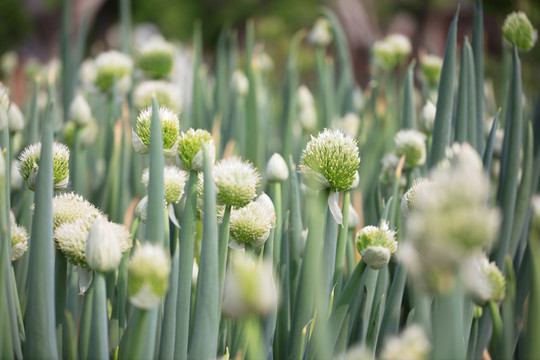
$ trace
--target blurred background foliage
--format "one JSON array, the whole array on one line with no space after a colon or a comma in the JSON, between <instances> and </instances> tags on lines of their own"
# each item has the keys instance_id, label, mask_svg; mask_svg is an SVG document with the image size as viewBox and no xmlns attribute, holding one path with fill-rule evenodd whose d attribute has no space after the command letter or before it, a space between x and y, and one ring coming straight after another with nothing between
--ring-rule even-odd
<instances>
[{"instance_id":1,"label":"blurred background foliage","mask_svg":"<svg viewBox=\"0 0 540 360\"><path fill-rule=\"evenodd\" d=\"M201 22L205 56L205 60L212 64L213 54L221 28L230 27L237 30L241 47L246 19L255 19L257 37L274 61L278 75L283 68L291 37L300 29L310 27L319 15L322 6L329 6L337 13L343 23L350 45L356 77L361 86L365 86L369 78L369 50L374 41L391 32L400 32L410 37L414 48L413 57L425 51L442 55L446 33L457 4L461 6L458 42L462 42L464 36L471 36L474 0L332 0L184 0L180 1L162 0L132 0L132 13L133 23L154 23L166 38L191 44L194 23ZM10 50L18 51L20 61L34 57L44 62L58 56L61 0L0 0L0 54ZM500 64L505 61L500 28L506 15L515 9L524 10L535 27L540 28L540 2L536 0L484 0L486 48L487 53L486 64L487 75L500 73ZM106 40L109 29L115 25L119 16L119 0L72 0L74 29L79 24L83 12L88 14L90 21L88 52L94 52L108 46ZM535 95L540 78L537 66L540 62L540 46L536 46L530 53L523 54L524 90ZM308 79L313 69L313 57L309 49L300 49L300 69Z\"/></svg>"}]
</instances>

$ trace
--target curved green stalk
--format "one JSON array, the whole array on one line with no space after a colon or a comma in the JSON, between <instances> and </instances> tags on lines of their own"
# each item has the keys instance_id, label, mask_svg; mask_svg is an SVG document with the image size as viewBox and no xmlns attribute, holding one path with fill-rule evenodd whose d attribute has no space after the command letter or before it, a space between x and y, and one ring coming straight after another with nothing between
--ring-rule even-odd
<instances>
[{"instance_id":1,"label":"curved green stalk","mask_svg":"<svg viewBox=\"0 0 540 360\"><path fill-rule=\"evenodd\" d=\"M108 320L107 309L106 288L105 275L96 271L94 278L93 284L94 288L94 292L92 308L92 321L90 335L90 340L89 359L104 359L108 358L109 351L108 340L108 331L107 324Z\"/></svg>"}]
</instances>

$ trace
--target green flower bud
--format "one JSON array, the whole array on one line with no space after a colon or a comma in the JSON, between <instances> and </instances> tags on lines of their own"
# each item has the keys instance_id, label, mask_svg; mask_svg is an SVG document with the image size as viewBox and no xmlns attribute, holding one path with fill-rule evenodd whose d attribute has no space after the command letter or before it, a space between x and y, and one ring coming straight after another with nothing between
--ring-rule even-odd
<instances>
[{"instance_id":1,"label":"green flower bud","mask_svg":"<svg viewBox=\"0 0 540 360\"><path fill-rule=\"evenodd\" d=\"M114 81L120 82L125 78L129 79L133 68L133 63L130 57L118 51L112 50L113 51L104 52L97 56L95 63L96 74L94 84L99 90L104 92L110 90L114 83Z\"/></svg>"},{"instance_id":2,"label":"green flower bud","mask_svg":"<svg viewBox=\"0 0 540 360\"><path fill-rule=\"evenodd\" d=\"M179 169L175 166L165 166L163 170L164 190L165 201L168 203L177 203L180 199L184 191L184 186L187 179L187 174L183 171ZM148 168L143 171L141 180L147 189L148 188L149 182L149 170Z\"/></svg>"},{"instance_id":3,"label":"green flower bud","mask_svg":"<svg viewBox=\"0 0 540 360\"><path fill-rule=\"evenodd\" d=\"M414 181L410 189L406 192L402 198L401 203L401 210L403 215L407 217L414 212L416 208L417 198L417 194L422 191L424 191L425 187L429 186L430 182L427 178L418 178L414 180Z\"/></svg>"},{"instance_id":4,"label":"green flower bud","mask_svg":"<svg viewBox=\"0 0 540 360\"><path fill-rule=\"evenodd\" d=\"M399 360L403 359L414 360L425 360L429 358L431 346L427 337L423 329L418 325L411 325L402 332L399 337L394 337L387 339L381 352L380 360Z\"/></svg>"},{"instance_id":5,"label":"green flower bud","mask_svg":"<svg viewBox=\"0 0 540 360\"><path fill-rule=\"evenodd\" d=\"M53 221L54 229L58 228L61 224L66 223L73 222L78 219L83 219L90 226L97 217L102 216L102 213L93 205L79 195L74 193L64 193L55 196L52 203Z\"/></svg>"},{"instance_id":6,"label":"green flower bud","mask_svg":"<svg viewBox=\"0 0 540 360\"><path fill-rule=\"evenodd\" d=\"M480 319L482 316L483 312L483 308L481 306L475 305L474 309L473 318L474 319Z\"/></svg>"},{"instance_id":7,"label":"green flower bud","mask_svg":"<svg viewBox=\"0 0 540 360\"><path fill-rule=\"evenodd\" d=\"M169 156L175 155L179 131L179 121L177 115L167 108L163 106L161 106L158 111L162 126L163 142L164 155ZM152 108L148 107L140 112L137 118L136 131L132 131L132 141L135 151L142 154L148 153L150 145L150 132L152 116Z\"/></svg>"},{"instance_id":8,"label":"green flower bud","mask_svg":"<svg viewBox=\"0 0 540 360\"><path fill-rule=\"evenodd\" d=\"M275 226L275 211L272 202L267 195L263 194L255 201L239 209L233 209L231 213L230 222L230 233L232 240L230 246L234 248L242 248L247 244L253 247L260 247L265 243L269 236L271 228Z\"/></svg>"},{"instance_id":9,"label":"green flower bud","mask_svg":"<svg viewBox=\"0 0 540 360\"><path fill-rule=\"evenodd\" d=\"M174 65L174 52L175 50L173 45L161 39L152 39L140 49L137 59L137 64L140 69L144 71L146 75L152 78L164 78L168 76L172 70Z\"/></svg>"},{"instance_id":10,"label":"green flower bud","mask_svg":"<svg viewBox=\"0 0 540 360\"><path fill-rule=\"evenodd\" d=\"M394 139L396 146L396 156L399 158L405 154L405 164L409 167L416 167L421 166L425 163L426 157L426 147L425 142L426 136L421 132L414 130L401 130L395 135Z\"/></svg>"},{"instance_id":11,"label":"green flower bud","mask_svg":"<svg viewBox=\"0 0 540 360\"><path fill-rule=\"evenodd\" d=\"M395 59L397 64L404 62L409 56L412 50L412 47L409 39L405 36L401 34L389 34L385 40L389 42L393 49Z\"/></svg>"},{"instance_id":12,"label":"green flower bud","mask_svg":"<svg viewBox=\"0 0 540 360\"><path fill-rule=\"evenodd\" d=\"M356 246L358 251L362 256L362 258L367 265L374 269L380 269L387 265L391 256L397 249L397 242L395 239L395 231L390 230L387 222L383 221L380 227L372 226L366 226L359 231L356 236Z\"/></svg>"},{"instance_id":13,"label":"green flower bud","mask_svg":"<svg viewBox=\"0 0 540 360\"><path fill-rule=\"evenodd\" d=\"M242 207L246 205L255 197L260 178L260 174L252 164L237 157L233 157L228 159L223 159L216 164L213 170L214 180L216 187L216 199L220 204L238 207Z\"/></svg>"},{"instance_id":14,"label":"green flower bud","mask_svg":"<svg viewBox=\"0 0 540 360\"><path fill-rule=\"evenodd\" d=\"M169 255L161 245L148 243L144 243L136 247L129 260L128 265L128 293L130 302L135 306L142 309L151 309L158 305L168 288L168 279L171 268L171 263Z\"/></svg>"},{"instance_id":15,"label":"green flower bud","mask_svg":"<svg viewBox=\"0 0 540 360\"><path fill-rule=\"evenodd\" d=\"M436 106L429 100L428 100L422 109L421 114L421 122L423 130L430 135L433 131L434 124L436 113Z\"/></svg>"},{"instance_id":16,"label":"green flower bud","mask_svg":"<svg viewBox=\"0 0 540 360\"><path fill-rule=\"evenodd\" d=\"M360 160L356 141L338 130L330 130L326 129L315 138L312 136L302 154L300 169L304 177L304 182L309 186L317 190L328 188L337 192L349 189L354 183Z\"/></svg>"},{"instance_id":17,"label":"green flower bud","mask_svg":"<svg viewBox=\"0 0 540 360\"><path fill-rule=\"evenodd\" d=\"M214 142L209 132L201 129L190 129L186 132L182 132L178 139L178 151L176 161L179 167L187 171L192 170L202 172L203 170L203 157L202 148L203 144L207 144L209 147L208 155L211 163L214 163L215 155L215 151Z\"/></svg>"},{"instance_id":18,"label":"green flower bud","mask_svg":"<svg viewBox=\"0 0 540 360\"><path fill-rule=\"evenodd\" d=\"M88 269L89 265L86 258L87 242L89 238L90 229L94 222L95 218L87 217L89 218L79 218L71 222L64 222L54 231L54 238L58 247L62 252L66 258L66 260L72 264ZM131 248L132 244L129 232L123 225L112 223L107 223L108 236L116 238L109 240L118 242L122 253ZM93 263L99 271L105 264L99 265L99 260L93 258ZM91 256L97 256L93 252Z\"/></svg>"},{"instance_id":19,"label":"green flower bud","mask_svg":"<svg viewBox=\"0 0 540 360\"><path fill-rule=\"evenodd\" d=\"M401 34L392 34L381 40L377 41L374 43L372 51L376 65L385 70L390 70L404 62L409 56L412 50L411 44L408 38Z\"/></svg>"},{"instance_id":20,"label":"green flower bud","mask_svg":"<svg viewBox=\"0 0 540 360\"><path fill-rule=\"evenodd\" d=\"M155 94L158 104L171 109L174 113L179 113L181 109L181 95L178 86L166 81L158 80L153 80L151 81L145 81L138 84L133 93L134 103L137 109L141 110L148 107L151 107L152 103L152 98Z\"/></svg>"},{"instance_id":21,"label":"green flower bud","mask_svg":"<svg viewBox=\"0 0 540 360\"><path fill-rule=\"evenodd\" d=\"M527 16L523 11L510 13L506 18L502 29L504 37L511 43L514 43L520 50L529 51L533 47L537 39L537 33Z\"/></svg>"},{"instance_id":22,"label":"green flower bud","mask_svg":"<svg viewBox=\"0 0 540 360\"><path fill-rule=\"evenodd\" d=\"M147 219L147 210L148 200L148 196L144 196L138 203L135 210L135 213L139 218L142 223L146 223Z\"/></svg>"},{"instance_id":23,"label":"green flower bud","mask_svg":"<svg viewBox=\"0 0 540 360\"><path fill-rule=\"evenodd\" d=\"M332 30L332 26L329 20L325 18L321 17L321 18L317 19L307 38L309 42L317 46L325 47L329 45L332 41L333 37Z\"/></svg>"},{"instance_id":24,"label":"green flower bud","mask_svg":"<svg viewBox=\"0 0 540 360\"><path fill-rule=\"evenodd\" d=\"M14 215L10 211L10 219L11 247L11 261L15 261L21 258L28 248L28 233L24 227L16 224Z\"/></svg>"},{"instance_id":25,"label":"green flower bud","mask_svg":"<svg viewBox=\"0 0 540 360\"><path fill-rule=\"evenodd\" d=\"M467 287L474 302L480 306L484 306L491 301L498 302L504 299L506 288L505 278L498 268L495 262L490 262L486 255L480 255L482 256L477 256L467 263L467 277L465 278Z\"/></svg>"},{"instance_id":26,"label":"green flower bud","mask_svg":"<svg viewBox=\"0 0 540 360\"><path fill-rule=\"evenodd\" d=\"M82 126L88 123L93 119L91 110L89 105L85 98L82 95L78 94L72 102L69 109L69 120L73 122L78 126Z\"/></svg>"},{"instance_id":27,"label":"green flower bud","mask_svg":"<svg viewBox=\"0 0 540 360\"><path fill-rule=\"evenodd\" d=\"M427 81L427 83L433 86L439 83L439 81L442 69L442 60L439 56L433 55L425 55L420 58L420 67L423 78Z\"/></svg>"},{"instance_id":28,"label":"green flower bud","mask_svg":"<svg viewBox=\"0 0 540 360\"><path fill-rule=\"evenodd\" d=\"M274 279L272 263L264 261L259 261L247 254L239 252L234 252L231 257L225 280L222 309L223 313L229 316L236 317L247 314L253 314L264 315L268 313L277 306L279 297L277 288Z\"/></svg>"},{"instance_id":29,"label":"green flower bud","mask_svg":"<svg viewBox=\"0 0 540 360\"><path fill-rule=\"evenodd\" d=\"M282 182L288 179L289 173L288 167L285 161L281 155L277 153L274 153L269 160L267 164L266 171L266 177L269 182Z\"/></svg>"},{"instance_id":30,"label":"green flower bud","mask_svg":"<svg viewBox=\"0 0 540 360\"><path fill-rule=\"evenodd\" d=\"M24 128L24 117L18 106L14 103L11 103L7 114L8 118L8 127L10 131L11 132L15 132L22 131Z\"/></svg>"},{"instance_id":31,"label":"green flower bud","mask_svg":"<svg viewBox=\"0 0 540 360\"><path fill-rule=\"evenodd\" d=\"M19 156L18 165L19 172L27 184L31 191L35 190L36 181L41 150L41 142L38 142L27 147ZM67 187L69 179L69 148L63 144L55 142L53 145L53 178L54 190L61 190Z\"/></svg>"},{"instance_id":32,"label":"green flower bud","mask_svg":"<svg viewBox=\"0 0 540 360\"><path fill-rule=\"evenodd\" d=\"M90 228L88 238L86 244L86 251L85 255L88 266L95 271L106 273L116 269L120 263L122 256L122 252L120 240L115 233L114 225L110 223L103 217L98 217L94 222Z\"/></svg>"}]
</instances>

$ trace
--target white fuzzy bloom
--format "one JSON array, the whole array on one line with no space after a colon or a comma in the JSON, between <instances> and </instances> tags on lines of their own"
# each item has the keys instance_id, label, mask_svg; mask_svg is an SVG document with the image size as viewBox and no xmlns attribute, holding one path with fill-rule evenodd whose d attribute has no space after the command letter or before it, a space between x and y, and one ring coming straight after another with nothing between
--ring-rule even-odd
<instances>
[{"instance_id":1,"label":"white fuzzy bloom","mask_svg":"<svg viewBox=\"0 0 540 360\"><path fill-rule=\"evenodd\" d=\"M24 129L24 123L25 125L24 117L21 111L18 106L14 103L11 103L9 107L8 114L8 127L11 132L16 132L20 131Z\"/></svg>"},{"instance_id":2,"label":"white fuzzy bloom","mask_svg":"<svg viewBox=\"0 0 540 360\"><path fill-rule=\"evenodd\" d=\"M249 83L247 78L245 74L240 70L236 70L232 75L231 80L231 86L234 91L239 95L243 96L247 95L249 88Z\"/></svg>"},{"instance_id":3,"label":"white fuzzy bloom","mask_svg":"<svg viewBox=\"0 0 540 360\"><path fill-rule=\"evenodd\" d=\"M431 346L422 328L417 325L411 325L402 332L399 337L395 337L388 339L385 343L381 353L381 360L423 360L428 358L431 348Z\"/></svg>"},{"instance_id":4,"label":"white fuzzy bloom","mask_svg":"<svg viewBox=\"0 0 540 360\"><path fill-rule=\"evenodd\" d=\"M405 164L410 167L422 166L426 160L426 143L425 145L426 136L421 132L414 130L401 130L395 135L394 139L396 146L396 154L398 158L405 155Z\"/></svg>"},{"instance_id":5,"label":"white fuzzy bloom","mask_svg":"<svg viewBox=\"0 0 540 360\"><path fill-rule=\"evenodd\" d=\"M269 237L271 228L275 226L276 215L272 202L268 196L264 194L255 201L239 209L232 209L230 221L230 233L232 240L230 246L234 248L242 248L246 244L255 247L259 247L263 245Z\"/></svg>"},{"instance_id":6,"label":"white fuzzy bloom","mask_svg":"<svg viewBox=\"0 0 540 360\"><path fill-rule=\"evenodd\" d=\"M116 235L112 224L107 221L104 217L98 217L94 222L90 228L87 242L86 243L86 261L89 267L96 271L105 273L116 269L121 261L122 253L120 241Z\"/></svg>"},{"instance_id":7,"label":"white fuzzy bloom","mask_svg":"<svg viewBox=\"0 0 540 360\"><path fill-rule=\"evenodd\" d=\"M482 306L486 305L489 301L493 301L497 302L502 301L505 295L506 285L504 277L498 268L495 262L490 262L486 255L482 254L469 259L465 264L465 272L467 275L465 278L465 284L473 300L477 305Z\"/></svg>"},{"instance_id":8,"label":"white fuzzy bloom","mask_svg":"<svg viewBox=\"0 0 540 360\"><path fill-rule=\"evenodd\" d=\"M386 37L386 41L390 43L393 48L395 55L400 59L404 59L409 56L412 50L412 46L410 41L405 35L401 34L391 34Z\"/></svg>"},{"instance_id":9,"label":"white fuzzy bloom","mask_svg":"<svg viewBox=\"0 0 540 360\"><path fill-rule=\"evenodd\" d=\"M349 113L336 121L336 128L342 129L346 134L354 138L357 136L360 126L360 119L357 114L353 113Z\"/></svg>"},{"instance_id":10,"label":"white fuzzy bloom","mask_svg":"<svg viewBox=\"0 0 540 360\"><path fill-rule=\"evenodd\" d=\"M104 52L97 56L95 63L96 70L95 85L102 91L110 90L116 78L119 88L123 86L122 81L126 82L130 82L130 75L133 69L133 62L130 57L118 51L113 50L111 51Z\"/></svg>"},{"instance_id":11,"label":"white fuzzy bloom","mask_svg":"<svg viewBox=\"0 0 540 360\"><path fill-rule=\"evenodd\" d=\"M422 126L425 132L429 134L433 133L434 124L436 113L436 108L435 103L434 105L429 99L423 107L421 113L421 120Z\"/></svg>"},{"instance_id":12,"label":"white fuzzy bloom","mask_svg":"<svg viewBox=\"0 0 540 360\"><path fill-rule=\"evenodd\" d=\"M89 123L93 119L91 110L89 105L85 98L79 93L72 102L69 109L69 120L72 121L79 126L83 126Z\"/></svg>"},{"instance_id":13,"label":"white fuzzy bloom","mask_svg":"<svg viewBox=\"0 0 540 360\"><path fill-rule=\"evenodd\" d=\"M297 100L299 108L312 107L314 106L314 99L312 94L308 87L305 85L301 85L298 89L297 96Z\"/></svg>"},{"instance_id":14,"label":"white fuzzy bloom","mask_svg":"<svg viewBox=\"0 0 540 360\"><path fill-rule=\"evenodd\" d=\"M184 191L184 186L187 179L187 175L185 171L181 170L175 166L165 166L163 170L164 190L165 201L168 203L177 203L180 199ZM149 185L149 170L148 168L143 171L141 180L147 189Z\"/></svg>"},{"instance_id":15,"label":"white fuzzy bloom","mask_svg":"<svg viewBox=\"0 0 540 360\"><path fill-rule=\"evenodd\" d=\"M224 159L220 161L215 165L213 170L214 180L216 187L216 198L219 204L227 205L237 207L242 207L246 205L255 197L260 178L260 174L252 164L237 157L233 157L228 159Z\"/></svg>"},{"instance_id":16,"label":"white fuzzy bloom","mask_svg":"<svg viewBox=\"0 0 540 360\"><path fill-rule=\"evenodd\" d=\"M266 171L266 176L268 181L273 182L282 182L288 179L289 173L288 167L285 161L281 155L277 153L274 153L269 160L267 164Z\"/></svg>"},{"instance_id":17,"label":"white fuzzy bloom","mask_svg":"<svg viewBox=\"0 0 540 360\"><path fill-rule=\"evenodd\" d=\"M93 59L85 59L81 64L79 70L79 75L83 83L87 85L87 86L95 83L97 72L96 65Z\"/></svg>"}]
</instances>

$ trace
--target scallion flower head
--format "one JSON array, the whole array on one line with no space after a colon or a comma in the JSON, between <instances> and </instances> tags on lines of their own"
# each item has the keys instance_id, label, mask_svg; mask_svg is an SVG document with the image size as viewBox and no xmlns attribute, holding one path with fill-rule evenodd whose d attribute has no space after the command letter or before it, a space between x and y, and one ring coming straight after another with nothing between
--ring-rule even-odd
<instances>
[{"instance_id":1,"label":"scallion flower head","mask_svg":"<svg viewBox=\"0 0 540 360\"><path fill-rule=\"evenodd\" d=\"M433 131L434 124L436 113L436 107L434 103L429 100L428 100L424 106L423 107L421 113L421 122L423 130L430 135Z\"/></svg>"},{"instance_id":2,"label":"scallion flower head","mask_svg":"<svg viewBox=\"0 0 540 360\"><path fill-rule=\"evenodd\" d=\"M171 110L164 106L160 106L158 113L161 123L163 139L163 150L165 156L175 156L179 131L179 125L178 116ZM150 146L150 133L152 117L152 107L148 107L140 112L137 118L136 126L136 130L132 132L132 141L135 151L142 154L148 153Z\"/></svg>"},{"instance_id":3,"label":"scallion flower head","mask_svg":"<svg viewBox=\"0 0 540 360\"><path fill-rule=\"evenodd\" d=\"M387 222L383 221L379 227L373 226L366 226L359 231L356 236L356 246L358 251L362 256L362 260L369 266L374 269L380 269L387 265L390 260L392 254L396 252L397 248L397 242L395 239L395 231L389 229Z\"/></svg>"},{"instance_id":4,"label":"scallion flower head","mask_svg":"<svg viewBox=\"0 0 540 360\"><path fill-rule=\"evenodd\" d=\"M503 34L507 41L516 45L520 50L529 51L533 47L537 39L537 31L533 27L525 12L517 11L519 12L514 12L508 15L505 20L502 28Z\"/></svg>"},{"instance_id":5,"label":"scallion flower head","mask_svg":"<svg viewBox=\"0 0 540 360\"><path fill-rule=\"evenodd\" d=\"M114 225L106 220L104 217L98 217L94 222L90 228L88 238L86 244L86 250L85 255L88 266L93 270L104 273L109 272L116 269L120 263L122 255L122 252L120 240L116 235Z\"/></svg>"},{"instance_id":6,"label":"scallion flower head","mask_svg":"<svg viewBox=\"0 0 540 360\"><path fill-rule=\"evenodd\" d=\"M20 155L18 162L18 168L21 175L26 182L29 188L33 191L35 190L36 181L41 150L41 142L39 142L28 146ZM55 142L53 145L53 178L54 190L61 190L67 187L69 180L69 158L70 152L68 147L63 144Z\"/></svg>"},{"instance_id":7,"label":"scallion flower head","mask_svg":"<svg viewBox=\"0 0 540 360\"><path fill-rule=\"evenodd\" d=\"M137 58L137 65L145 74L151 78L165 78L170 74L174 66L174 52L175 50L173 45L161 39L152 39L140 48Z\"/></svg>"},{"instance_id":8,"label":"scallion flower head","mask_svg":"<svg viewBox=\"0 0 540 360\"><path fill-rule=\"evenodd\" d=\"M439 81L442 68L442 60L439 56L433 55L426 55L421 57L420 58L420 67L423 78L426 80L428 84L432 86L436 85Z\"/></svg>"},{"instance_id":9,"label":"scallion flower head","mask_svg":"<svg viewBox=\"0 0 540 360\"><path fill-rule=\"evenodd\" d=\"M425 187L429 186L430 182L427 178L418 178L414 180L414 181L410 189L409 188L402 198L401 203L401 210L403 215L407 217L415 211L416 207L418 193L424 191Z\"/></svg>"},{"instance_id":10,"label":"scallion flower head","mask_svg":"<svg viewBox=\"0 0 540 360\"><path fill-rule=\"evenodd\" d=\"M161 245L148 243L144 243L136 247L131 256L128 263L128 293L130 302L135 306L142 309L151 309L158 305L168 288L168 279L171 268L171 263L169 255Z\"/></svg>"},{"instance_id":11,"label":"scallion flower head","mask_svg":"<svg viewBox=\"0 0 540 360\"><path fill-rule=\"evenodd\" d=\"M175 166L165 166L163 170L164 190L165 201L168 203L177 203L180 199L184 191L184 186L187 179L187 174ZM143 171L141 180L147 189L148 188L149 182L149 170L148 168Z\"/></svg>"},{"instance_id":12,"label":"scallion flower head","mask_svg":"<svg viewBox=\"0 0 540 360\"><path fill-rule=\"evenodd\" d=\"M426 147L425 142L426 136L422 133L416 130L412 130L401 130L395 135L394 139L396 146L395 152L398 158L405 155L405 165L409 167L416 167L421 166L425 163L426 157Z\"/></svg>"},{"instance_id":13,"label":"scallion flower head","mask_svg":"<svg viewBox=\"0 0 540 360\"><path fill-rule=\"evenodd\" d=\"M83 219L86 224L90 226L96 218L102 215L102 214L96 207L79 195L74 193L64 193L55 196L52 203L53 221L54 229L58 228L61 224L72 222L79 219Z\"/></svg>"},{"instance_id":14,"label":"scallion flower head","mask_svg":"<svg viewBox=\"0 0 540 360\"><path fill-rule=\"evenodd\" d=\"M380 360L399 360L403 359L414 360L424 360L428 359L431 350L431 346L427 337L423 329L418 325L411 325L404 330L398 337L394 337L387 339L381 352Z\"/></svg>"},{"instance_id":15,"label":"scallion flower head","mask_svg":"<svg viewBox=\"0 0 540 360\"><path fill-rule=\"evenodd\" d=\"M467 275L465 279L467 287L472 298L475 303L480 306L485 306L489 301L497 302L502 301L504 298L506 290L506 284L504 276L500 271L495 262L490 262L486 255L482 254L475 257L468 262L465 267Z\"/></svg>"},{"instance_id":16,"label":"scallion flower head","mask_svg":"<svg viewBox=\"0 0 540 360\"><path fill-rule=\"evenodd\" d=\"M333 38L332 30L332 26L329 20L323 17L317 19L315 23L308 36L308 41L314 45L323 47L328 46L331 42Z\"/></svg>"},{"instance_id":17,"label":"scallion flower head","mask_svg":"<svg viewBox=\"0 0 540 360\"><path fill-rule=\"evenodd\" d=\"M222 309L223 313L229 316L236 317L248 314L253 314L264 315L277 306L279 297L273 274L272 264L265 261L261 262L245 253L238 252L234 252L231 257L225 280Z\"/></svg>"},{"instance_id":18,"label":"scallion flower head","mask_svg":"<svg viewBox=\"0 0 540 360\"><path fill-rule=\"evenodd\" d=\"M15 261L21 258L23 254L27 251L28 247L28 234L24 226L18 225L16 223L15 218L12 212L10 212L10 221L11 229L10 227L11 241L11 261Z\"/></svg>"},{"instance_id":19,"label":"scallion flower head","mask_svg":"<svg viewBox=\"0 0 540 360\"><path fill-rule=\"evenodd\" d=\"M329 188L333 191L337 192L349 189L354 183L360 161L357 141L338 130L332 130L326 129L315 138L312 136L302 154L300 165L300 169L303 175L305 184L313 189L320 190Z\"/></svg>"},{"instance_id":20,"label":"scallion flower head","mask_svg":"<svg viewBox=\"0 0 540 360\"><path fill-rule=\"evenodd\" d=\"M155 94L158 104L159 104L168 108L178 114L181 110L182 104L180 90L175 84L161 80L153 80L149 81L143 81L137 85L133 93L134 103L137 109L141 110L151 106L152 102L152 98Z\"/></svg>"},{"instance_id":21,"label":"scallion flower head","mask_svg":"<svg viewBox=\"0 0 540 360\"><path fill-rule=\"evenodd\" d=\"M95 65L96 73L94 83L99 90L104 92L110 90L114 83L115 79L119 83L125 79L129 79L130 76L133 69L133 62L130 57L118 51L113 50L111 51L104 52L98 55L95 61Z\"/></svg>"},{"instance_id":22,"label":"scallion flower head","mask_svg":"<svg viewBox=\"0 0 540 360\"><path fill-rule=\"evenodd\" d=\"M190 129L186 132L182 132L178 138L178 150L176 160L179 167L187 171L192 170L202 172L203 170L203 154L202 147L204 143L209 147L208 155L212 164L214 163L215 155L215 148L213 139L208 131L200 129Z\"/></svg>"},{"instance_id":23,"label":"scallion flower head","mask_svg":"<svg viewBox=\"0 0 540 360\"><path fill-rule=\"evenodd\" d=\"M275 226L275 222L276 216L272 201L267 195L263 194L254 202L252 202L241 208L232 210L230 220L230 233L232 240L230 246L234 248L243 248L246 244L254 247L260 247L265 243L269 236L271 228Z\"/></svg>"},{"instance_id":24,"label":"scallion flower head","mask_svg":"<svg viewBox=\"0 0 540 360\"><path fill-rule=\"evenodd\" d=\"M215 165L213 170L214 180L216 187L216 198L219 204L232 206L240 208L246 205L255 197L258 184L260 179L260 175L258 171L250 162L244 161L237 157L225 159L220 161Z\"/></svg>"}]
</instances>

